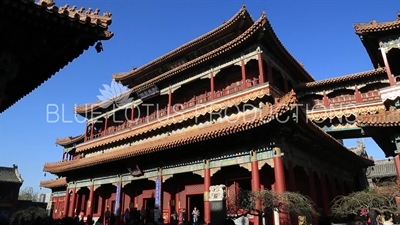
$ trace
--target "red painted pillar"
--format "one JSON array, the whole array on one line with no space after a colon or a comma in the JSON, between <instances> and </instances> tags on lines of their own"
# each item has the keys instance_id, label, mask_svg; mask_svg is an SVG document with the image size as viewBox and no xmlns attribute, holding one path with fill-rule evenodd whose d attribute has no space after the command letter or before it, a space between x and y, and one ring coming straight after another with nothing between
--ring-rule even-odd
<instances>
[{"instance_id":1,"label":"red painted pillar","mask_svg":"<svg viewBox=\"0 0 400 225\"><path fill-rule=\"evenodd\" d=\"M330 105L329 99L326 94L324 90L323 95L323 101L324 107L329 107Z\"/></svg>"},{"instance_id":2,"label":"red painted pillar","mask_svg":"<svg viewBox=\"0 0 400 225\"><path fill-rule=\"evenodd\" d=\"M259 191L260 189L260 176L259 171L257 158L257 154L255 151L251 151L251 188L253 192ZM254 225L259 225L260 223L260 217L258 216L254 216ZM260 202L256 202L256 209L260 209L261 207Z\"/></svg>"},{"instance_id":3,"label":"red painted pillar","mask_svg":"<svg viewBox=\"0 0 400 225\"><path fill-rule=\"evenodd\" d=\"M215 86L214 79L214 74L215 73L211 72L210 77L210 98L212 101L215 97L215 88L214 84Z\"/></svg>"},{"instance_id":4,"label":"red painted pillar","mask_svg":"<svg viewBox=\"0 0 400 225\"><path fill-rule=\"evenodd\" d=\"M246 69L244 60L241 60L241 67L242 83L242 90L246 89L247 85L246 80Z\"/></svg>"},{"instance_id":5,"label":"red painted pillar","mask_svg":"<svg viewBox=\"0 0 400 225\"><path fill-rule=\"evenodd\" d=\"M269 62L267 67L268 73L268 79L269 85L273 85L273 74L272 65L270 63L272 62Z\"/></svg>"},{"instance_id":6,"label":"red painted pillar","mask_svg":"<svg viewBox=\"0 0 400 225\"><path fill-rule=\"evenodd\" d=\"M207 159L205 163L204 176L204 191L205 195L204 200L204 220L205 224L210 224L211 220L211 208L209 200L209 189L211 185L211 180L210 165L210 161L208 160Z\"/></svg>"},{"instance_id":7,"label":"red painted pillar","mask_svg":"<svg viewBox=\"0 0 400 225\"><path fill-rule=\"evenodd\" d=\"M173 113L172 100L172 93L171 88L168 93L168 108L167 106L168 110L168 114L172 114Z\"/></svg>"},{"instance_id":8,"label":"red painted pillar","mask_svg":"<svg viewBox=\"0 0 400 225\"><path fill-rule=\"evenodd\" d=\"M326 177L324 173L321 173L320 175L321 187L323 204L323 208L325 215L325 216L329 216L329 199L327 191L326 181Z\"/></svg>"},{"instance_id":9,"label":"red painted pillar","mask_svg":"<svg viewBox=\"0 0 400 225\"><path fill-rule=\"evenodd\" d=\"M69 209L70 193L70 189L67 188L66 193L64 205L64 217L68 217L69 213L68 215Z\"/></svg>"},{"instance_id":10,"label":"red painted pillar","mask_svg":"<svg viewBox=\"0 0 400 225\"><path fill-rule=\"evenodd\" d=\"M91 129L90 127L91 131L90 136L90 140L93 140L94 132L94 121L91 125Z\"/></svg>"},{"instance_id":11,"label":"red painted pillar","mask_svg":"<svg viewBox=\"0 0 400 225\"><path fill-rule=\"evenodd\" d=\"M283 162L281 149L278 147L274 147L273 149L274 157L273 159L274 163L274 167L275 185L275 189L277 193L284 193L286 190L285 179L284 170L284 166ZM279 213L279 217L280 225L285 225L289 224L288 215L283 213Z\"/></svg>"},{"instance_id":12,"label":"red painted pillar","mask_svg":"<svg viewBox=\"0 0 400 225\"><path fill-rule=\"evenodd\" d=\"M317 212L318 210L318 202L316 189L314 175L314 171L310 168L307 170L306 171L308 175L308 181L309 185L310 197L314 204L314 208ZM313 223L311 224L317 224L318 222L318 218L316 217L313 218Z\"/></svg>"},{"instance_id":13,"label":"red painted pillar","mask_svg":"<svg viewBox=\"0 0 400 225\"><path fill-rule=\"evenodd\" d=\"M396 85L396 82L393 76L388 62L387 55L384 48L381 48L381 52L382 56L385 66L387 74L389 81L389 82L391 86Z\"/></svg>"},{"instance_id":14,"label":"red painted pillar","mask_svg":"<svg viewBox=\"0 0 400 225\"><path fill-rule=\"evenodd\" d=\"M357 86L355 86L355 99L356 103L361 103L362 101L362 97L360 92Z\"/></svg>"},{"instance_id":15,"label":"red painted pillar","mask_svg":"<svg viewBox=\"0 0 400 225\"><path fill-rule=\"evenodd\" d=\"M68 217L72 217L71 218L75 217L75 213L76 197L76 187L75 187L72 192L72 195L71 202L69 210Z\"/></svg>"},{"instance_id":16,"label":"red painted pillar","mask_svg":"<svg viewBox=\"0 0 400 225\"><path fill-rule=\"evenodd\" d=\"M262 53L258 53L258 61L259 77L259 83L262 84L264 83L264 71L263 62Z\"/></svg>"},{"instance_id":17,"label":"red painted pillar","mask_svg":"<svg viewBox=\"0 0 400 225\"><path fill-rule=\"evenodd\" d=\"M134 122L135 109L135 105L133 103L131 107L131 111L130 120L132 126Z\"/></svg>"},{"instance_id":18,"label":"red painted pillar","mask_svg":"<svg viewBox=\"0 0 400 225\"><path fill-rule=\"evenodd\" d=\"M88 201L87 205L86 214L88 216L93 216L93 207L94 191L94 185L92 184L90 188L89 198Z\"/></svg>"},{"instance_id":19,"label":"red painted pillar","mask_svg":"<svg viewBox=\"0 0 400 225\"><path fill-rule=\"evenodd\" d=\"M394 157L394 161L397 177L397 182L400 183L400 160L399 155L397 155Z\"/></svg>"},{"instance_id":20,"label":"red painted pillar","mask_svg":"<svg viewBox=\"0 0 400 225\"><path fill-rule=\"evenodd\" d=\"M107 135L107 130L108 116L106 116L105 119L104 128L103 135Z\"/></svg>"}]
</instances>

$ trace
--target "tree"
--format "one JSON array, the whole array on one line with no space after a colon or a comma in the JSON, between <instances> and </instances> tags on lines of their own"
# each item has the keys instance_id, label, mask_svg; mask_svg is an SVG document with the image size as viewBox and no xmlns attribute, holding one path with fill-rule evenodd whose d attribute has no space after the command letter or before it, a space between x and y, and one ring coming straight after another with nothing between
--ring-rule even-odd
<instances>
[{"instance_id":1,"label":"tree","mask_svg":"<svg viewBox=\"0 0 400 225\"><path fill-rule=\"evenodd\" d=\"M314 208L314 205L312 201L309 197L296 192L290 192L278 193L274 191L268 190L251 191L245 190L240 190L238 194L233 197L228 199L228 213L235 215L238 217L243 216L250 214L258 217L260 221L268 216L273 212L277 212L290 215L301 216L305 217L309 219L317 215L317 213Z\"/></svg>"},{"instance_id":2,"label":"tree","mask_svg":"<svg viewBox=\"0 0 400 225\"><path fill-rule=\"evenodd\" d=\"M345 217L350 214L358 214L358 212L362 207L366 208L370 210L375 210L381 213L386 213L384 212L395 214L400 213L399 209L396 202L396 198L399 194L399 187L396 182L387 182L377 183L375 187L371 188L361 191L352 193L346 196L338 196L333 200L331 210L332 214L341 217Z\"/></svg>"},{"instance_id":3,"label":"tree","mask_svg":"<svg viewBox=\"0 0 400 225\"><path fill-rule=\"evenodd\" d=\"M36 193L32 187L27 187L20 191L19 195L18 200L29 200L35 202L38 200L39 194L37 191Z\"/></svg>"},{"instance_id":4,"label":"tree","mask_svg":"<svg viewBox=\"0 0 400 225\"><path fill-rule=\"evenodd\" d=\"M47 218L47 211L44 209L40 207L36 206L32 206L26 209L20 210L13 214L10 220L10 225L22 225L29 222L33 223L33 222Z\"/></svg>"}]
</instances>

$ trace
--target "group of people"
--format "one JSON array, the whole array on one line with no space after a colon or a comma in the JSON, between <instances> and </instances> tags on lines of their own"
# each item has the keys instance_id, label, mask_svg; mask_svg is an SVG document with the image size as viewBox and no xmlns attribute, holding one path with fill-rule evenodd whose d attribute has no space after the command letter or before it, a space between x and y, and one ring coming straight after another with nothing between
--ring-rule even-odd
<instances>
[{"instance_id":1,"label":"group of people","mask_svg":"<svg viewBox=\"0 0 400 225\"><path fill-rule=\"evenodd\" d=\"M179 215L175 210L172 214L171 212L171 218L170 220L172 225L185 225L189 224L190 221L187 221L187 214L185 209L182 209L179 213ZM191 214L192 221L191 221L193 225L199 225L200 214L200 210L197 209L195 206Z\"/></svg>"},{"instance_id":2,"label":"group of people","mask_svg":"<svg viewBox=\"0 0 400 225\"><path fill-rule=\"evenodd\" d=\"M387 212L380 212L376 210L369 210L363 207L359 210L359 215L355 216L353 220L351 220L353 225L387 225L400 224L400 215Z\"/></svg>"}]
</instances>

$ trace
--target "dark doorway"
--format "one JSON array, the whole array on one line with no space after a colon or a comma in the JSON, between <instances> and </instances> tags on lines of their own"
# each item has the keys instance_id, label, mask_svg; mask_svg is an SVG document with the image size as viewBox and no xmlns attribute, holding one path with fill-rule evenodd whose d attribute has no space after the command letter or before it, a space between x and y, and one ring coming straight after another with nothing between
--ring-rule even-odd
<instances>
[{"instance_id":1,"label":"dark doorway","mask_svg":"<svg viewBox=\"0 0 400 225\"><path fill-rule=\"evenodd\" d=\"M194 222L193 221L193 218L192 213L195 206L199 211L200 213L200 215L198 218L198 224L200 224L203 222L204 214L204 199L203 194L198 194L194 195L188 195L187 198L187 210L186 208L188 218L187 218L190 223Z\"/></svg>"},{"instance_id":2,"label":"dark doorway","mask_svg":"<svg viewBox=\"0 0 400 225\"><path fill-rule=\"evenodd\" d=\"M143 199L143 206L147 209L154 209L155 205L155 198L145 198L147 199Z\"/></svg>"}]
</instances>

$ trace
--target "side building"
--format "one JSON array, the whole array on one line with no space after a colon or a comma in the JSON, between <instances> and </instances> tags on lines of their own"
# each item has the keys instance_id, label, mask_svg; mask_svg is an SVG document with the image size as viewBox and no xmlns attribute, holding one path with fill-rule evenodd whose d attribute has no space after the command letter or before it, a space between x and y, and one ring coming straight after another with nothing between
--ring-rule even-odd
<instances>
[{"instance_id":1,"label":"side building","mask_svg":"<svg viewBox=\"0 0 400 225\"><path fill-rule=\"evenodd\" d=\"M71 217L81 211L95 218L100 217L108 206L118 216L126 209L153 209L169 223L171 213L185 210L189 212L196 206L201 211L204 222L210 223L210 202L214 197L210 192L210 185L225 184L228 200L234 199L240 188L249 190L270 189L280 192L296 191L311 197L317 208L329 215L329 204L336 196L364 188L360 178L365 176L364 169L373 165L373 161L356 154L307 119L306 111L298 102L296 94L292 90L298 83L315 81L305 69L292 57L279 40L264 13L255 22L243 6L231 19L212 31L143 66L127 72L113 75L113 79L129 87L129 91L120 95L122 99L134 99L118 107L111 101L75 106L75 112L89 119L83 135L57 140L64 148L62 161L44 164L44 170L63 178L42 182L41 186L51 188L54 194L53 200L63 213L54 216L67 215ZM227 213L235 213L236 207L228 207Z\"/></svg>"},{"instance_id":2,"label":"side building","mask_svg":"<svg viewBox=\"0 0 400 225\"><path fill-rule=\"evenodd\" d=\"M8 219L11 215L17 211L18 207L18 199L20 188L23 183L23 180L20 173L18 171L18 166L14 165L11 167L4 167L0 166L0 218L4 218Z\"/></svg>"}]
</instances>

